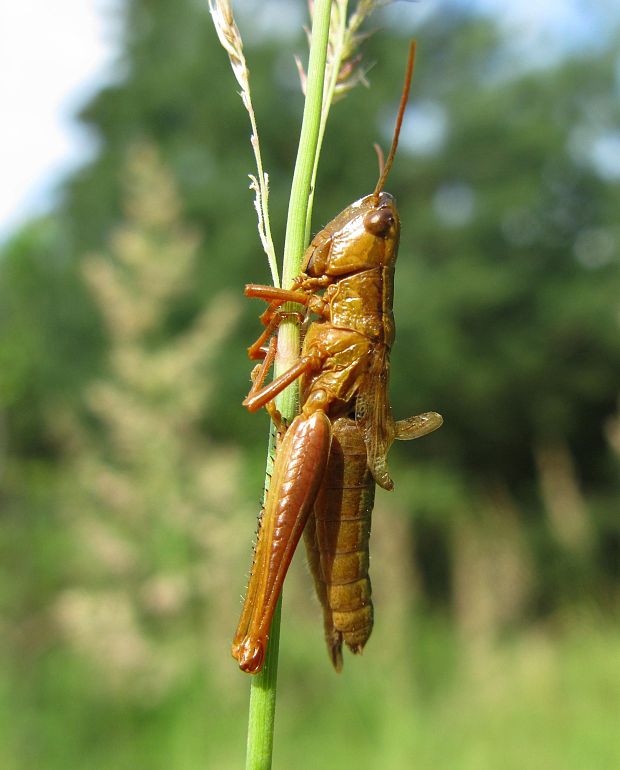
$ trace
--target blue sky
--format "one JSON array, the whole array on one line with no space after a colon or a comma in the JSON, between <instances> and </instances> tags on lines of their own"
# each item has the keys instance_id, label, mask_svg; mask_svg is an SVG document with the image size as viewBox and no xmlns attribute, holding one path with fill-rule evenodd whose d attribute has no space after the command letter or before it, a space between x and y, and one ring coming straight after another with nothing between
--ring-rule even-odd
<instances>
[{"instance_id":1,"label":"blue sky","mask_svg":"<svg viewBox=\"0 0 620 770\"><path fill-rule=\"evenodd\" d=\"M4 238L30 217L46 210L53 204L54 190L60 179L97 149L90 136L72 117L111 76L115 52L115 10L122 0L56 0L53 4L42 0L20 0L0 4L0 103L3 107L3 118L0 124L0 240ZM511 4L501 0L468 0L468 5L496 15L517 46L529 51L529 61L536 51L542 64L560 55L566 48L596 42L601 29L596 8L601 15L618 0L518 0ZM419 0L413 3L397 3L389 13L410 16L412 29L425 15L442 6L441 0Z\"/></svg>"}]
</instances>

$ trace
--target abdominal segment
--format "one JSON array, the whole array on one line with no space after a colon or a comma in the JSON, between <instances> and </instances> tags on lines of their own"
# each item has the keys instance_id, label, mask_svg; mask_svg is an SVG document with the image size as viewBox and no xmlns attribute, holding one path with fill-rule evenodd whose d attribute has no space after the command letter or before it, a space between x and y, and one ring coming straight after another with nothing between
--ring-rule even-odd
<instances>
[{"instance_id":1,"label":"abdominal segment","mask_svg":"<svg viewBox=\"0 0 620 770\"><path fill-rule=\"evenodd\" d=\"M373 611L370 580L368 575L371 516L374 502L375 482L367 466L367 453L363 437L354 420L349 418L340 418L334 421L330 457L314 507L304 532L309 564L314 580L318 597L323 609L325 631L329 654L337 671L342 669L342 642L346 644L353 653L360 654L371 633L373 624Z\"/></svg>"}]
</instances>

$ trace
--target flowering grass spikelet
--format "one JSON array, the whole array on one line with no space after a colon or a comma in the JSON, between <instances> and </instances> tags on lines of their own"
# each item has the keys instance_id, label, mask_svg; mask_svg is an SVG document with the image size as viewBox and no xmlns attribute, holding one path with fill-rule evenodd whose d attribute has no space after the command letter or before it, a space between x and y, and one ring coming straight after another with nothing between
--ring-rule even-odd
<instances>
[{"instance_id":1,"label":"flowering grass spikelet","mask_svg":"<svg viewBox=\"0 0 620 770\"><path fill-rule=\"evenodd\" d=\"M268 175L263 168L259 139L249 82L249 72L243 51L243 42L233 14L232 6L229 0L209 0L209 8L220 43L228 55L234 75L241 88L240 95L245 108L249 116L251 127L250 141L255 158L257 175L250 175L250 188L256 194L254 203L257 213L259 238L268 259L274 285L279 286L279 276L270 225L268 206L269 189L268 184Z\"/></svg>"}]
</instances>

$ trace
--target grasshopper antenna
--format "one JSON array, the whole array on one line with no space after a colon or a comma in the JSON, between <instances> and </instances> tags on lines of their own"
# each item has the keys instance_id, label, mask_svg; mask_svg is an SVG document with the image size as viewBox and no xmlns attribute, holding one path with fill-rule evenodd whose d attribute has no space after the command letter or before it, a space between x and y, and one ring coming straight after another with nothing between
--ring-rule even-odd
<instances>
[{"instance_id":1,"label":"grasshopper antenna","mask_svg":"<svg viewBox=\"0 0 620 770\"><path fill-rule=\"evenodd\" d=\"M379 175L382 176L385 166L385 158L383 150L379 144L375 142L373 145L373 147L377 155L379 170Z\"/></svg>"},{"instance_id":2,"label":"grasshopper antenna","mask_svg":"<svg viewBox=\"0 0 620 770\"><path fill-rule=\"evenodd\" d=\"M408 99L414 66L415 55L416 51L416 41L412 40L410 46L408 60L402 94L398 113L391 147L386 162L381 169L379 178L373 194L376 198L383 189L386 179L392 166L398 144L399 136Z\"/></svg>"}]
</instances>

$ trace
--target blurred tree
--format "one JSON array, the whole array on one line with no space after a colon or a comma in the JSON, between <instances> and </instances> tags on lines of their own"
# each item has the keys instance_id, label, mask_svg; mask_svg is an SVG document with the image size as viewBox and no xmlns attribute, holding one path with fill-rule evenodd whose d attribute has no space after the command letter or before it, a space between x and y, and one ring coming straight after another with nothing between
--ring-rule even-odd
<instances>
[{"instance_id":1,"label":"blurred tree","mask_svg":"<svg viewBox=\"0 0 620 770\"><path fill-rule=\"evenodd\" d=\"M500 478L529 526L539 570L535 602L552 603L562 594L573 596L590 585L591 570L609 537L609 528L587 501L590 489L615 494L615 476L603 438L605 417L612 411L620 369L620 350L615 320L620 273L617 248L618 230L609 212L618 206L618 188L591 159L594 145L612 126L607 98L614 88L615 49L563 62L551 69L509 76L502 65L502 40L479 25L460 25L447 56L444 25L438 20L424 39L431 49L428 64L422 59L418 93L421 109L433 118L435 133L432 144L419 148L414 175L405 187L404 200L416 200L421 193L432 206L418 207L409 215L403 237L397 287L398 336L394 360L394 388L397 404L409 382L415 383L416 408L436 408L444 414L447 427L423 447L403 447L401 452L436 452L464 481L463 515L478 515L481 532L487 526L484 503ZM433 518L426 526L444 533L457 506L450 500L448 508L430 502ZM435 484L419 500L442 496ZM588 552L593 540L595 561L574 557Z\"/></svg>"},{"instance_id":2,"label":"blurred tree","mask_svg":"<svg viewBox=\"0 0 620 770\"><path fill-rule=\"evenodd\" d=\"M6 429L12 454L26 458L47 458L55 450L45 426L45 410L51 401L60 400L67 403L76 398L84 381L98 365L102 342L102 330L94 311L93 303L85 292L74 262L66 257L64 230L61 224L50 220L42 220L29 224L5 247L0 267L0 408L6 415Z\"/></svg>"}]
</instances>

